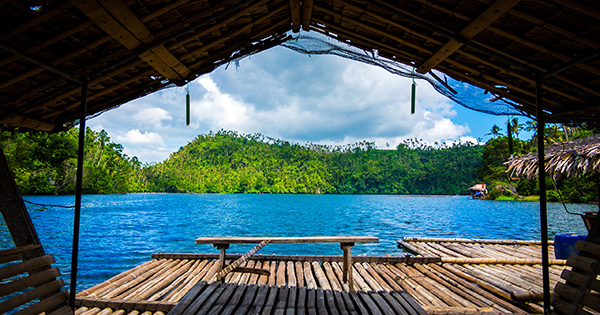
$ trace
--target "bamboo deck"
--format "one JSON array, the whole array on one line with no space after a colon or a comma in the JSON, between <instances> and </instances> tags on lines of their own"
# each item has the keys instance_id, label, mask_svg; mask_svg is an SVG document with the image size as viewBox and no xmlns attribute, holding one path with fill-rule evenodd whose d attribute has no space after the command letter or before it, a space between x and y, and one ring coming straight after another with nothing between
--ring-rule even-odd
<instances>
[{"instance_id":1,"label":"bamboo deck","mask_svg":"<svg viewBox=\"0 0 600 315\"><path fill-rule=\"evenodd\" d=\"M423 248L421 255L437 257L353 257L353 271L356 290L368 292L384 292L405 291L430 314L486 314L509 313L542 313L541 267L537 262L536 243L504 244L489 242L463 242L444 240L405 239L404 243L416 249ZM204 254L152 254L152 260L82 292L77 295L78 314L145 314L167 314L199 281L209 281L218 269L218 255ZM283 287L295 287L347 292L349 287L342 281L342 256L291 256L255 255L242 266L270 270L270 276L233 272L224 279L226 283ZM550 269L551 287L555 286L564 267L564 261L554 260ZM226 255L230 263L240 255ZM450 258L459 260L452 262L442 262Z\"/></svg>"}]
</instances>

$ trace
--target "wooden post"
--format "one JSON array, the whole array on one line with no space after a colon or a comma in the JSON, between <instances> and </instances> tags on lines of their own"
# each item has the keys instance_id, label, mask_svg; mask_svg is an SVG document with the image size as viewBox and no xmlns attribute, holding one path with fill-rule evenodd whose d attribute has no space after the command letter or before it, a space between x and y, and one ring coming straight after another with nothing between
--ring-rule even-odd
<instances>
[{"instance_id":1,"label":"wooden post","mask_svg":"<svg viewBox=\"0 0 600 315\"><path fill-rule=\"evenodd\" d=\"M28 245L36 245L40 244L39 239L21 195L17 187L12 173L9 168L2 148L0 146L0 209L12 238L16 247ZM41 246L39 248L29 253L24 253L26 259L41 256L45 254Z\"/></svg>"},{"instance_id":2,"label":"wooden post","mask_svg":"<svg viewBox=\"0 0 600 315\"><path fill-rule=\"evenodd\" d=\"M544 313L549 315L551 310L550 291L549 260L548 254L547 209L546 184L545 179L546 175L545 168L545 157L544 144L545 124L543 108L542 87L542 78L538 77L536 80L536 104L538 147L538 172L540 203L540 215L542 250L542 271L544 303Z\"/></svg>"},{"instance_id":3,"label":"wooden post","mask_svg":"<svg viewBox=\"0 0 600 315\"><path fill-rule=\"evenodd\" d=\"M229 244L214 244L214 248L215 247L220 250L219 263L219 267L218 271L220 271L224 269L225 267L225 259L226 251L229 247Z\"/></svg>"},{"instance_id":4,"label":"wooden post","mask_svg":"<svg viewBox=\"0 0 600 315\"><path fill-rule=\"evenodd\" d=\"M81 93L81 103L79 124L78 153L77 163L76 184L74 218L73 240L71 266L70 289L70 305L73 310L75 309L75 302L76 292L79 245L80 223L80 219L83 179L83 168L84 162L86 125L87 107L87 94L88 88L87 79L84 78Z\"/></svg>"},{"instance_id":5,"label":"wooden post","mask_svg":"<svg viewBox=\"0 0 600 315\"><path fill-rule=\"evenodd\" d=\"M355 245L354 243L340 243L340 246L343 251L343 281L348 283L349 287L351 291L354 291L353 282L352 260L351 255L351 247Z\"/></svg>"}]
</instances>

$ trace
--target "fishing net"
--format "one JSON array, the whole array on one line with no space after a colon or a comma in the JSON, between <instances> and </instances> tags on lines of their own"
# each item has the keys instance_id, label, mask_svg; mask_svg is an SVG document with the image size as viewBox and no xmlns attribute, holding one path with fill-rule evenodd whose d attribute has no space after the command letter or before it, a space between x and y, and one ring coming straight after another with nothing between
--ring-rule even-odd
<instances>
[{"instance_id":1,"label":"fishing net","mask_svg":"<svg viewBox=\"0 0 600 315\"><path fill-rule=\"evenodd\" d=\"M280 45L300 53L310 55L335 55L344 58L380 67L391 73L408 78L426 80L438 92L462 106L476 111L494 115L523 116L531 117L530 115L515 108L516 104L501 98L480 88L471 85L451 78L440 72L421 74L416 72L414 67L379 56L377 51L365 51L332 38L322 35L310 35L303 33ZM444 84L439 82L434 76L438 77Z\"/></svg>"}]
</instances>

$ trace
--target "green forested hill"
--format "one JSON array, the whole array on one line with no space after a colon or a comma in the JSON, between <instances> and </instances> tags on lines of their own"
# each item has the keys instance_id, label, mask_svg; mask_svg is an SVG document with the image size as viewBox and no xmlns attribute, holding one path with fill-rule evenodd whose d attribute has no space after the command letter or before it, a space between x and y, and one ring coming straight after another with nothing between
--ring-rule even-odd
<instances>
[{"instance_id":1,"label":"green forested hill","mask_svg":"<svg viewBox=\"0 0 600 315\"><path fill-rule=\"evenodd\" d=\"M84 166L84 193L164 192L227 193L312 193L371 194L452 194L467 193L469 186L477 182L476 171L481 166L483 146L465 144L434 149L415 140L407 141L395 149L385 150L375 149L374 143L362 142L346 146L300 145L259 135L241 135L235 132L223 131L199 136L160 164L142 165L135 157L131 158L124 154L122 146L111 141L106 132L96 132L88 129L86 135L86 156ZM78 129L68 131L52 134L36 132L0 132L0 142L22 194L70 194L74 193Z\"/></svg>"},{"instance_id":2,"label":"green forested hill","mask_svg":"<svg viewBox=\"0 0 600 315\"><path fill-rule=\"evenodd\" d=\"M482 146L468 144L456 145L452 147L435 149L413 140L400 145L394 150L376 150L373 143L363 142L341 147L326 146L310 144L304 146L270 138L260 135L240 135L234 132L221 131L215 134L201 135L161 163L146 168L147 183L146 190L152 191L214 193L306 193L425 194L451 194L466 193L469 186L477 182L476 171L481 165Z\"/></svg>"}]
</instances>

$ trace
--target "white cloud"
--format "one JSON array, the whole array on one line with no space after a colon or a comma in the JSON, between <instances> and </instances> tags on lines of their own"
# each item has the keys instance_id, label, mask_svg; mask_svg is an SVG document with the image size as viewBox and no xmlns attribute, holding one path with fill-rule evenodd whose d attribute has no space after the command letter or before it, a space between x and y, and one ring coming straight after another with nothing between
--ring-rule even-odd
<instances>
[{"instance_id":1,"label":"white cloud","mask_svg":"<svg viewBox=\"0 0 600 315\"><path fill-rule=\"evenodd\" d=\"M137 113L133 115L133 119L138 120L136 121L147 123L153 125L160 126L163 120L171 120L172 117L167 110L157 107L151 107L149 108L143 108Z\"/></svg>"},{"instance_id":2,"label":"white cloud","mask_svg":"<svg viewBox=\"0 0 600 315\"><path fill-rule=\"evenodd\" d=\"M152 132L144 132L143 134L137 129L132 129L127 132L124 136L116 136L115 139L117 142L121 142L126 144L141 145L145 145L164 146L165 144L162 138L158 133Z\"/></svg>"}]
</instances>

